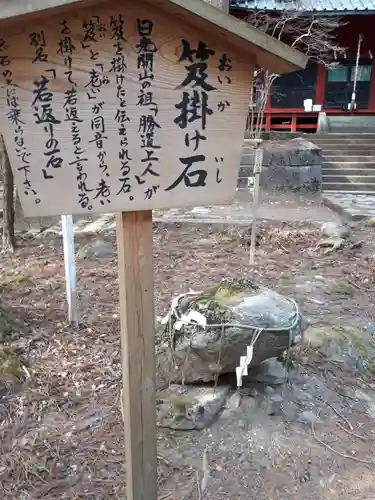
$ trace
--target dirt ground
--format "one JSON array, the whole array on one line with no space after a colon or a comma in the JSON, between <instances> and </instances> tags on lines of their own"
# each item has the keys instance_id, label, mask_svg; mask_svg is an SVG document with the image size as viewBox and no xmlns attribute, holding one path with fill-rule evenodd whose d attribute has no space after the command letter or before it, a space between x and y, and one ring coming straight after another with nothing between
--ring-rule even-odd
<instances>
[{"instance_id":1,"label":"dirt ground","mask_svg":"<svg viewBox=\"0 0 375 500\"><path fill-rule=\"evenodd\" d=\"M0 494L1 500L74 499L99 500L124 499L126 481L123 454L123 431L119 401L121 382L117 264L115 256L98 260L78 259L79 279L79 299L82 327L76 330L66 325L63 254L61 239L44 238L22 242L14 256L2 256L0 263L1 307L30 324L32 331L19 336L10 333L7 343L16 350L21 360L20 374L7 381L7 390L0 394ZM285 382L280 386L244 384L240 406L226 409L211 427L199 432L158 431L158 469L160 500L206 499L261 500L371 500L375 498L374 456L375 384L370 376L358 373L320 355L313 348L297 351L295 366L285 373ZM190 289L200 290L226 277L247 278L295 298L312 325L324 327L343 325L375 332L375 228L356 222L351 241L340 251L326 253L315 248L319 237L319 226L310 222L286 222L264 221L260 225L261 241L257 251L256 268L249 268L247 227L179 222L158 222L154 228L155 287L156 315L165 315L171 298ZM198 488L204 454L207 458L207 488L204 495ZM95 238L78 237L78 249ZM114 235L107 235L104 239L115 246ZM229 378L222 383L234 383Z\"/></svg>"}]
</instances>

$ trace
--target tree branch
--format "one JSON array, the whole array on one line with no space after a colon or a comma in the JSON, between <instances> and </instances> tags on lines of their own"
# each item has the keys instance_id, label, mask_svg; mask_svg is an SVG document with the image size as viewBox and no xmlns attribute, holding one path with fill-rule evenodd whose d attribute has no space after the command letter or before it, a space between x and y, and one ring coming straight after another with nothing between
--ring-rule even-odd
<instances>
[{"instance_id":1,"label":"tree branch","mask_svg":"<svg viewBox=\"0 0 375 500\"><path fill-rule=\"evenodd\" d=\"M338 65L337 59L346 54L346 48L339 45L336 38L338 28L347 24L339 17L330 17L322 15L308 14L293 10L281 12L276 15L263 11L254 12L248 16L247 21L255 27L275 38L305 53L311 61L323 64L328 68L332 68ZM254 73L254 83L252 107L251 128L250 133L252 137L259 137L261 132L265 107L274 82L278 76L263 69ZM256 121L254 115L255 111L257 115Z\"/></svg>"}]
</instances>

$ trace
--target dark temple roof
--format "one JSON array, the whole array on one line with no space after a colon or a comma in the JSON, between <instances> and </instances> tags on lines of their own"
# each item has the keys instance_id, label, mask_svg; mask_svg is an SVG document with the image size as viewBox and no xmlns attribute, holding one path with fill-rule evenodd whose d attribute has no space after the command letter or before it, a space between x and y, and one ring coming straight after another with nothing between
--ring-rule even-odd
<instances>
[{"instance_id":1,"label":"dark temple roof","mask_svg":"<svg viewBox=\"0 0 375 500\"><path fill-rule=\"evenodd\" d=\"M346 14L358 14L375 13L375 0L231 0L231 10L255 11L277 11L292 10L308 12L336 13L341 15Z\"/></svg>"}]
</instances>

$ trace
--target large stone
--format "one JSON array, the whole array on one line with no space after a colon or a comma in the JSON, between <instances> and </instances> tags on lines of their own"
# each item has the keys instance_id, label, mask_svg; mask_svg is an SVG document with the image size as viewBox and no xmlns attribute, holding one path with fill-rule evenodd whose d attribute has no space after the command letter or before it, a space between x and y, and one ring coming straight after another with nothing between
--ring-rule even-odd
<instances>
[{"instance_id":1,"label":"large stone","mask_svg":"<svg viewBox=\"0 0 375 500\"><path fill-rule=\"evenodd\" d=\"M262 143L263 153L263 168L260 177L260 184L263 190L280 192L289 191L303 193L315 193L321 190L322 177L321 170L322 161L320 148L303 138L296 138L291 140L271 141L265 141ZM254 155L254 150L245 147L241 162L241 167L239 173L238 188L247 188L247 179L253 177Z\"/></svg>"},{"instance_id":2,"label":"large stone","mask_svg":"<svg viewBox=\"0 0 375 500\"><path fill-rule=\"evenodd\" d=\"M321 165L321 150L319 147L303 138L295 138L290 140L274 141L264 141L261 146L263 150L263 166L267 167L276 166L301 167L299 166L317 165ZM241 162L241 165L254 165L254 150L245 147Z\"/></svg>"},{"instance_id":3,"label":"large stone","mask_svg":"<svg viewBox=\"0 0 375 500\"><path fill-rule=\"evenodd\" d=\"M305 323L294 302L272 291L254 286L250 281L244 280L240 282L226 282L219 286L196 295L187 295L180 298L177 307L173 307L162 330L158 332L157 362L159 375L164 379L179 383L209 382L217 379L220 374L235 372L240 363L240 357L245 356L255 334L259 335L253 346L253 355L249 367L256 366L266 359L280 356L290 346L297 342L305 327ZM185 320L190 316L192 320Z\"/></svg>"},{"instance_id":4,"label":"large stone","mask_svg":"<svg viewBox=\"0 0 375 500\"><path fill-rule=\"evenodd\" d=\"M313 349L318 351L327 358L338 363L343 368L364 373L368 372L372 374L375 373L375 344L374 340L369 332L360 328L348 326L333 326L315 327L311 326L303 333L303 342Z\"/></svg>"},{"instance_id":5,"label":"large stone","mask_svg":"<svg viewBox=\"0 0 375 500\"><path fill-rule=\"evenodd\" d=\"M284 165L272 165L262 171L260 180L261 186L265 191L281 192L285 192L289 191L297 193L316 193L321 191L322 176L321 175L321 165L315 165L290 166Z\"/></svg>"}]
</instances>

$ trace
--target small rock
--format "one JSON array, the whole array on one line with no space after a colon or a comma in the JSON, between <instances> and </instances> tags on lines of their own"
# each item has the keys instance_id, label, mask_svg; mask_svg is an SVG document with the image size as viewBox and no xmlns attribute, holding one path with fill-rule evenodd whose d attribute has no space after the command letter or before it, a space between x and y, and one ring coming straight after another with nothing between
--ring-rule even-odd
<instances>
[{"instance_id":1,"label":"small rock","mask_svg":"<svg viewBox=\"0 0 375 500\"><path fill-rule=\"evenodd\" d=\"M311 474L310 472L306 470L303 476L300 477L300 480L302 483L307 482L311 480Z\"/></svg>"},{"instance_id":2,"label":"small rock","mask_svg":"<svg viewBox=\"0 0 375 500\"><path fill-rule=\"evenodd\" d=\"M251 236L252 230L250 227L249 229L241 234L240 235L240 241L242 245L250 247L251 243ZM255 240L256 247L260 246L263 240L263 236L257 232Z\"/></svg>"},{"instance_id":3,"label":"small rock","mask_svg":"<svg viewBox=\"0 0 375 500\"><path fill-rule=\"evenodd\" d=\"M342 238L344 239L349 237L350 235L350 229L343 222L339 221L337 222L327 222L322 225L321 230L322 235L328 237L335 237Z\"/></svg>"},{"instance_id":4,"label":"small rock","mask_svg":"<svg viewBox=\"0 0 375 500\"><path fill-rule=\"evenodd\" d=\"M273 387L267 386L266 386L264 390L264 394L268 396L273 396L271 395L275 394L275 389ZM257 396L258 395L260 394L258 390L258 392Z\"/></svg>"},{"instance_id":5,"label":"small rock","mask_svg":"<svg viewBox=\"0 0 375 500\"><path fill-rule=\"evenodd\" d=\"M364 244L364 240L360 240L360 241L355 242L350 245L350 249L358 249L362 248Z\"/></svg>"},{"instance_id":6,"label":"small rock","mask_svg":"<svg viewBox=\"0 0 375 500\"><path fill-rule=\"evenodd\" d=\"M206 214L211 212L210 208L198 206L191 209L191 213L193 214L197 213L198 214Z\"/></svg>"},{"instance_id":7,"label":"small rock","mask_svg":"<svg viewBox=\"0 0 375 500\"><path fill-rule=\"evenodd\" d=\"M303 336L303 343L314 349L315 348L319 348L325 344L327 337L330 333L327 333L327 329L323 327L316 327L310 326L304 331Z\"/></svg>"},{"instance_id":8,"label":"small rock","mask_svg":"<svg viewBox=\"0 0 375 500\"><path fill-rule=\"evenodd\" d=\"M254 387L252 387L251 389L250 387L249 393L249 397L254 398L258 397L259 395L260 397L260 391ZM270 387L269 389L271 389ZM268 387L267 388L268 390Z\"/></svg>"},{"instance_id":9,"label":"small rock","mask_svg":"<svg viewBox=\"0 0 375 500\"><path fill-rule=\"evenodd\" d=\"M341 249L344 245L345 243L345 239L335 235L333 235L327 238L323 238L318 242L317 247L318 248L327 248L326 253L332 250L337 250Z\"/></svg>"},{"instance_id":10,"label":"small rock","mask_svg":"<svg viewBox=\"0 0 375 500\"><path fill-rule=\"evenodd\" d=\"M37 237L43 230L40 228L30 228L30 229L26 231L23 235L23 238L26 239L33 239Z\"/></svg>"},{"instance_id":11,"label":"small rock","mask_svg":"<svg viewBox=\"0 0 375 500\"><path fill-rule=\"evenodd\" d=\"M365 327L365 329L369 332L372 337L375 337L375 323L368 323Z\"/></svg>"},{"instance_id":12,"label":"small rock","mask_svg":"<svg viewBox=\"0 0 375 500\"><path fill-rule=\"evenodd\" d=\"M316 415L311 411L303 411L300 415L298 419L301 422L306 424L310 424L310 425L316 421Z\"/></svg>"},{"instance_id":13,"label":"small rock","mask_svg":"<svg viewBox=\"0 0 375 500\"><path fill-rule=\"evenodd\" d=\"M248 430L249 426L249 422L245 420L242 420L242 419L238 421L238 428Z\"/></svg>"},{"instance_id":14,"label":"small rock","mask_svg":"<svg viewBox=\"0 0 375 500\"><path fill-rule=\"evenodd\" d=\"M199 245L202 246L210 247L211 246L212 248L213 244L213 240L209 239L205 238L207 239L202 239L199 241Z\"/></svg>"},{"instance_id":15,"label":"small rock","mask_svg":"<svg viewBox=\"0 0 375 500\"><path fill-rule=\"evenodd\" d=\"M236 392L229 398L228 399L226 405L226 409L233 410L239 408L241 401L241 395L237 392Z\"/></svg>"},{"instance_id":16,"label":"small rock","mask_svg":"<svg viewBox=\"0 0 375 500\"><path fill-rule=\"evenodd\" d=\"M209 387L183 386L175 384L157 394L157 425L161 427L166 427L171 429L186 430L202 429L211 424L213 420L224 405L230 389L229 386L222 386L214 388Z\"/></svg>"},{"instance_id":17,"label":"small rock","mask_svg":"<svg viewBox=\"0 0 375 500\"><path fill-rule=\"evenodd\" d=\"M274 403L282 403L284 399L283 398L281 395L276 393L276 394L271 395L269 399Z\"/></svg>"},{"instance_id":18,"label":"small rock","mask_svg":"<svg viewBox=\"0 0 375 500\"><path fill-rule=\"evenodd\" d=\"M116 250L112 244L101 240L96 240L94 243L86 245L79 250L76 256L81 259L86 259L110 257L116 255Z\"/></svg>"},{"instance_id":19,"label":"small rock","mask_svg":"<svg viewBox=\"0 0 375 500\"><path fill-rule=\"evenodd\" d=\"M263 362L259 366L255 367L248 372L248 379L254 381L271 385L281 385L285 383L286 379L286 369L276 358L272 358Z\"/></svg>"}]
</instances>

